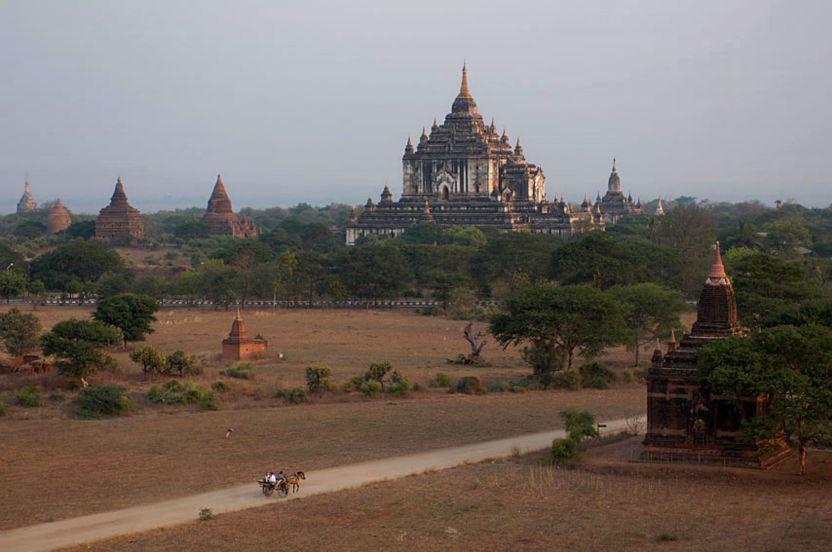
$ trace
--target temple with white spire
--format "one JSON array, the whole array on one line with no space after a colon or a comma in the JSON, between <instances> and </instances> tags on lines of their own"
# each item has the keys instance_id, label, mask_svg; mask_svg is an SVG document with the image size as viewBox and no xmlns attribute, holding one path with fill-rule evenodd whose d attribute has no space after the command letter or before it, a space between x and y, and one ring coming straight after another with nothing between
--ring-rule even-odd
<instances>
[{"instance_id":1,"label":"temple with white spire","mask_svg":"<svg viewBox=\"0 0 832 552\"><path fill-rule=\"evenodd\" d=\"M37 210L38 206L31 192L28 176L25 179L24 192L17 205L17 214L22 215L30 213Z\"/></svg>"},{"instance_id":2,"label":"temple with white spire","mask_svg":"<svg viewBox=\"0 0 832 552\"><path fill-rule=\"evenodd\" d=\"M495 228L504 231L520 230L564 236L604 227L599 214L590 209L573 209L562 200L549 202L546 197L545 178L542 168L527 161L519 138L512 149L507 131L498 134L494 120L486 124L470 91L467 67L463 66L460 88L443 123L432 122L430 133L423 127L417 145L408 137L404 148L402 194L399 201L393 201L387 186L378 205L369 199L361 215L347 224L347 244L352 245L360 238L371 234L398 236L411 226L422 223L428 211L435 223L443 226L470 225Z\"/></svg>"}]
</instances>

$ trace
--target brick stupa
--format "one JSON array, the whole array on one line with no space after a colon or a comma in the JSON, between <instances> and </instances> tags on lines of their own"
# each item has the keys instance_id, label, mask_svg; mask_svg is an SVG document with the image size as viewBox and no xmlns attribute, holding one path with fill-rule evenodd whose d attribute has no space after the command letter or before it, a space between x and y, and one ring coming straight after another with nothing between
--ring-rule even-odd
<instances>
[{"instance_id":1,"label":"brick stupa","mask_svg":"<svg viewBox=\"0 0 832 552\"><path fill-rule=\"evenodd\" d=\"M246 360L255 359L263 356L267 349L268 341L259 334L253 338L248 337L247 330L239 309L238 309L228 337L222 341L222 357L231 360Z\"/></svg>"},{"instance_id":2,"label":"brick stupa","mask_svg":"<svg viewBox=\"0 0 832 552\"><path fill-rule=\"evenodd\" d=\"M108 239L128 237L134 239L141 239L144 234L144 222L139 210L129 205L122 180L119 176L109 205L101 210L97 218L95 228L95 237Z\"/></svg>"},{"instance_id":3,"label":"brick stupa","mask_svg":"<svg viewBox=\"0 0 832 552\"><path fill-rule=\"evenodd\" d=\"M209 234L214 235L231 236L235 238L252 238L257 236L258 232L255 226L249 222L245 216L240 220L233 211L232 204L219 174L208 203L207 209L202 219L203 223L207 226Z\"/></svg>"},{"instance_id":4,"label":"brick stupa","mask_svg":"<svg viewBox=\"0 0 832 552\"><path fill-rule=\"evenodd\" d=\"M68 211L62 203L60 199L58 199L49 211L47 221L48 234L51 235L64 231L70 227L72 221Z\"/></svg>"},{"instance_id":5,"label":"brick stupa","mask_svg":"<svg viewBox=\"0 0 832 552\"><path fill-rule=\"evenodd\" d=\"M767 467L782 459L788 450L782 441L759 443L746 438L745 430L748 423L763 411L764 406L758 397L743 397L739 400L714 392L707 379L699 373L700 362L698 351L706 345L731 336L742 336L745 332L738 318L735 294L722 262L719 245L717 241L714 260L699 299L697 317L690 332L677 343L674 335L667 345L666 354L657 345L647 377L647 429L642 458L649 461L667 461L729 463L760 467Z\"/></svg>"}]
</instances>

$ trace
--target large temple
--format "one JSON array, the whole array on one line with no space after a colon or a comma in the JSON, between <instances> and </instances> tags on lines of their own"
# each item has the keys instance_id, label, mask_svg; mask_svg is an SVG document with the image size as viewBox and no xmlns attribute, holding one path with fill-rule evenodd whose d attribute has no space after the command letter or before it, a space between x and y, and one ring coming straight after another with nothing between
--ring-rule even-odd
<instances>
[{"instance_id":1,"label":"large temple","mask_svg":"<svg viewBox=\"0 0 832 552\"><path fill-rule=\"evenodd\" d=\"M118 238L141 239L144 235L144 221L139 210L129 205L122 180L119 176L109 205L100 210L95 226L95 238L114 239Z\"/></svg>"},{"instance_id":2,"label":"large temple","mask_svg":"<svg viewBox=\"0 0 832 552\"><path fill-rule=\"evenodd\" d=\"M258 232L255 226L244 216L241 221L233 211L232 205L220 175L218 175L204 215L202 221L208 229L210 235L230 236L236 238L252 238L257 236Z\"/></svg>"},{"instance_id":3,"label":"large temple","mask_svg":"<svg viewBox=\"0 0 832 552\"><path fill-rule=\"evenodd\" d=\"M24 192L17 205L17 214L20 215L27 214L37 210L38 206L31 192L28 176L25 178Z\"/></svg>"},{"instance_id":4,"label":"large temple","mask_svg":"<svg viewBox=\"0 0 832 552\"><path fill-rule=\"evenodd\" d=\"M522 230L565 236L605 226L599 210L586 200L579 208L574 209L562 200L549 202L546 197L545 180L542 168L527 161L518 138L513 149L505 129L499 134L495 124L486 125L469 90L467 70L464 66L460 90L442 124L433 123L429 135L424 128L417 146L408 138L403 157L403 191L400 200L394 202L389 188L385 186L378 204L369 199L360 217L354 217L347 223L346 240L348 245L354 244L359 238L374 234L394 237L400 235L409 227L429 220L443 226L470 225L495 228L502 231Z\"/></svg>"},{"instance_id":5,"label":"large temple","mask_svg":"<svg viewBox=\"0 0 832 552\"><path fill-rule=\"evenodd\" d=\"M780 459L788 451L778 443L766 443L775 447L768 455L761 455L761 444L747 440L744 430L745 422L761 412L762 404L756 397L742 397L738 404L735 398L716 394L699 372L698 350L712 342L732 336L743 335L745 331L739 322L734 291L724 268L717 241L714 260L699 299L697 318L690 332L677 343L674 336L667 344L666 354L657 346L647 377L647 429L643 459L650 461L670 461L725 462L762 466L770 465Z\"/></svg>"},{"instance_id":6,"label":"large temple","mask_svg":"<svg viewBox=\"0 0 832 552\"><path fill-rule=\"evenodd\" d=\"M625 196L621 188L621 180L616 168L616 160L613 158L612 170L608 182L608 189L602 199L599 195L596 199L596 207L601 213L606 224L615 224L624 216L643 213L640 199L635 202L630 194Z\"/></svg>"}]
</instances>

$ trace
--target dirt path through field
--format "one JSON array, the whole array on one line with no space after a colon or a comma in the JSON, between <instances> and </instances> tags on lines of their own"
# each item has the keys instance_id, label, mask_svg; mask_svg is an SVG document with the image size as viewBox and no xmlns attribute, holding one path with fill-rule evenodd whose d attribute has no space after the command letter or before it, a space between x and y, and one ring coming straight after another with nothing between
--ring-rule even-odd
<instances>
[{"instance_id":1,"label":"dirt path through field","mask_svg":"<svg viewBox=\"0 0 832 552\"><path fill-rule=\"evenodd\" d=\"M182 498L16 529L0 533L0 550L7 552L36 552L56 549L126 534L185 523L195 520L201 508L210 508L214 514L272 504L280 499L275 495L271 498L265 498L253 483ZM414 454L320 470L309 474L300 493L288 498L299 498L361 486L370 483L399 478L432 470L444 469L470 462L478 462L491 458L505 457L548 447L553 439L564 435L564 430L555 430ZM606 422L605 433L621 431L626 425L624 418Z\"/></svg>"}]
</instances>

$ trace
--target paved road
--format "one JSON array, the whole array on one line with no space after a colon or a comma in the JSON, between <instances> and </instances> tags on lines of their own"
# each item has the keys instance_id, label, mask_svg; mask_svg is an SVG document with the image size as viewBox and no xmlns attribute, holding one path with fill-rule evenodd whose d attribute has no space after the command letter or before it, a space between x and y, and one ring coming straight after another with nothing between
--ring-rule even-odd
<instances>
[{"instance_id":1,"label":"paved road","mask_svg":"<svg viewBox=\"0 0 832 552\"><path fill-rule=\"evenodd\" d=\"M248 484L156 503L47 523L0 532L0 550L7 552L41 552L91 542L126 534L195 521L201 508L209 508L216 514L271 504L280 500L276 494L269 498L264 498L254 480ZM549 447L552 439L565 436L562 429L467 445L325 469L308 474L299 494L289 495L288 499L299 498L357 487L370 483L395 479L432 470L446 469L466 463L506 457L518 452L528 452ZM607 421L604 433L617 432L625 428L625 419Z\"/></svg>"}]
</instances>

